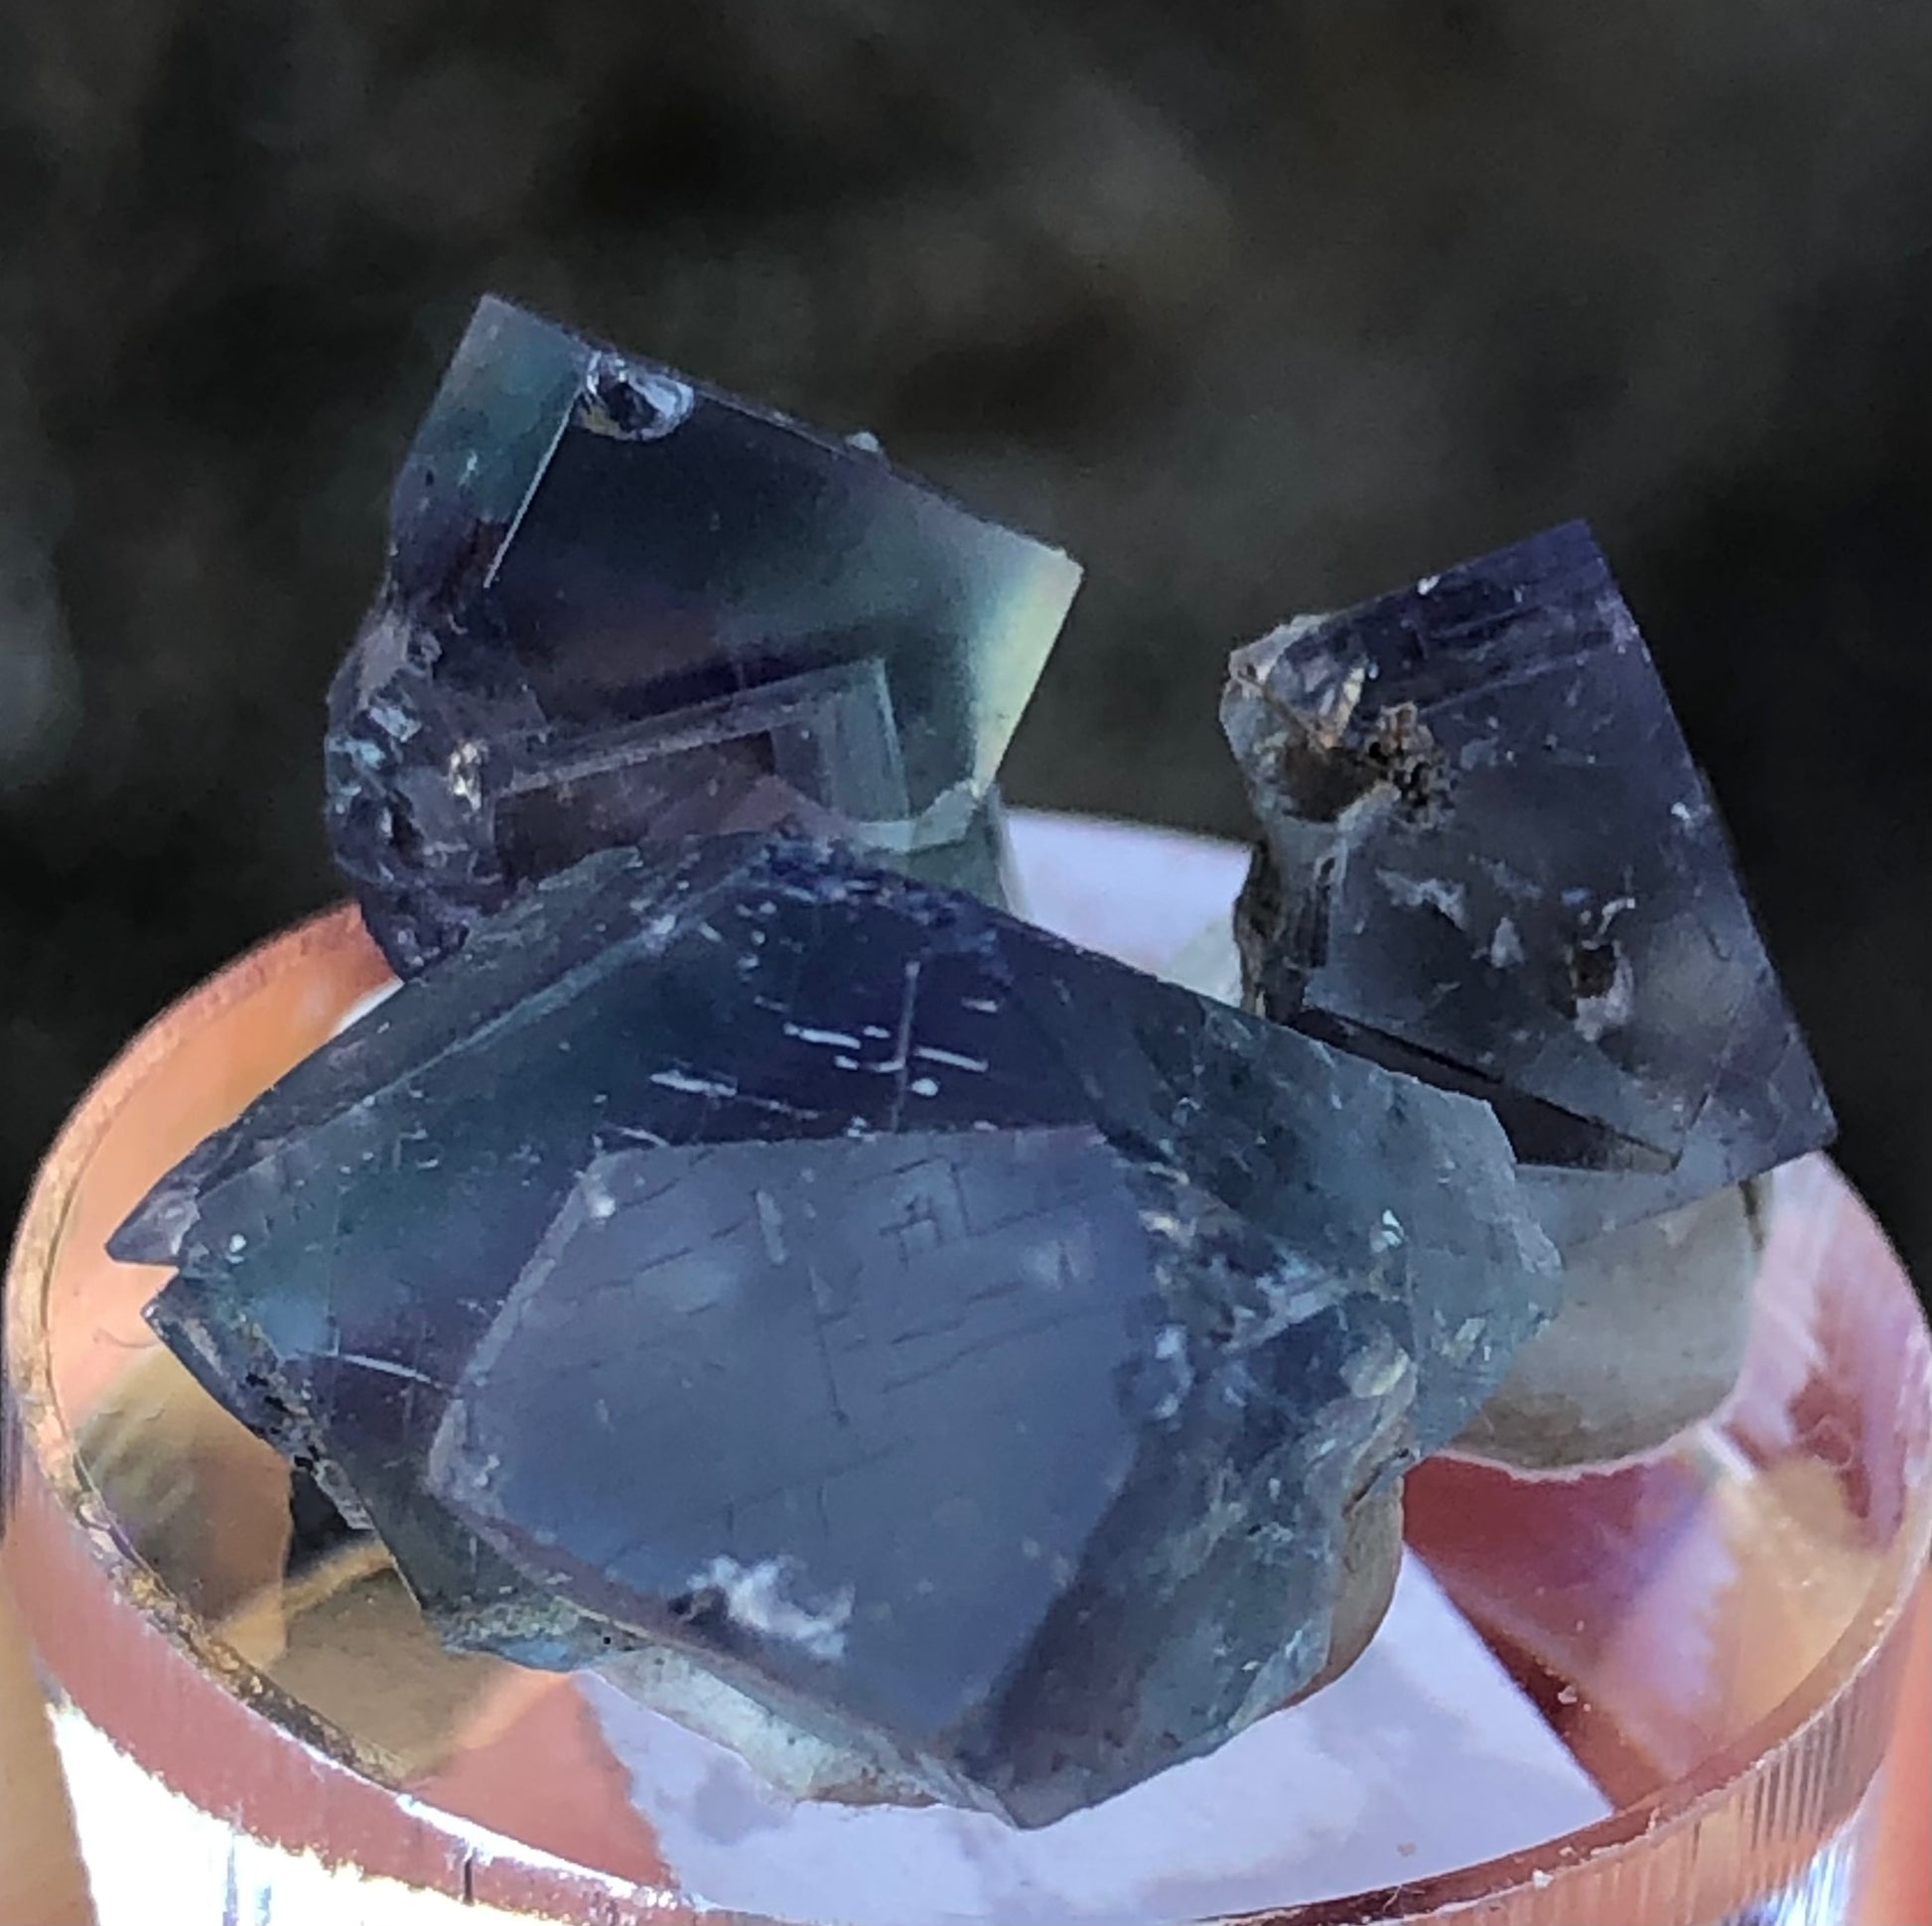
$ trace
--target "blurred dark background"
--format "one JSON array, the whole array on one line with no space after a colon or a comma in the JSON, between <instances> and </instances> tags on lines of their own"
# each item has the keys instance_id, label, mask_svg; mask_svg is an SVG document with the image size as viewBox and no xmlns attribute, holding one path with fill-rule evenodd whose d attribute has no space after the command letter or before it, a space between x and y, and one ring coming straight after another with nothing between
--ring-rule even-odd
<instances>
[{"instance_id":1,"label":"blurred dark background","mask_svg":"<svg viewBox=\"0 0 1932 1926\"><path fill-rule=\"evenodd\" d=\"M873 428L899 460L1083 558L1089 582L1008 765L1015 797L1238 833L1243 813L1213 720L1224 651L1292 611L1357 598L1575 513L1596 524L1726 809L1770 938L1844 1117L1842 1155L1925 1279L1932 1252L1927 970L1932 827L1922 773L1932 688L1932 8L1900 4L1325 3L785 0L747 5L389 0L378 6L14 0L0 26L0 1221L69 1103L138 1023L236 948L335 894L318 821L321 692L376 575L385 483L478 291L490 287L834 428Z\"/></svg>"}]
</instances>

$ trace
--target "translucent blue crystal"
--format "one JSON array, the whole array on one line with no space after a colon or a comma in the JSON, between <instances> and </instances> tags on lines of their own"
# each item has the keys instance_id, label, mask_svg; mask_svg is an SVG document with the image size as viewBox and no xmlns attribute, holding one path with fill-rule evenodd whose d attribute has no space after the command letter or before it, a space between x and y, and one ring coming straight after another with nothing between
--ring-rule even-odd
<instances>
[{"instance_id":1,"label":"translucent blue crystal","mask_svg":"<svg viewBox=\"0 0 1932 1926\"><path fill-rule=\"evenodd\" d=\"M328 819L336 853L385 953L404 975L456 946L470 926L529 883L605 846L782 825L853 841L934 880L998 894L998 837L985 816L998 764L1075 590L1080 570L1063 554L974 516L890 466L872 444L828 438L666 368L616 352L495 298L483 300L393 486L387 577L330 695Z\"/></svg>"},{"instance_id":2,"label":"translucent blue crystal","mask_svg":"<svg viewBox=\"0 0 1932 1926\"><path fill-rule=\"evenodd\" d=\"M215 1392L379 1532L444 1637L553 1666L664 1651L848 1758L875 1783L1044 1822L1201 1752L1310 1686L1329 1659L1352 1520L1463 1425L1554 1308L1560 1281L1490 1110L1070 946L987 906L808 840L730 836L596 857L544 883L278 1084L162 1185L114 1240L118 1255L176 1266L151 1317Z\"/></svg>"},{"instance_id":3,"label":"translucent blue crystal","mask_svg":"<svg viewBox=\"0 0 1932 1926\"><path fill-rule=\"evenodd\" d=\"M1237 918L1250 1008L1492 1104L1535 1176L1546 1223L1566 1243L1706 1195L1829 1142L1832 1112L1754 925L1719 818L1632 618L1587 528L1573 522L1341 614L1300 618L1234 656L1222 717L1264 835Z\"/></svg>"}]
</instances>

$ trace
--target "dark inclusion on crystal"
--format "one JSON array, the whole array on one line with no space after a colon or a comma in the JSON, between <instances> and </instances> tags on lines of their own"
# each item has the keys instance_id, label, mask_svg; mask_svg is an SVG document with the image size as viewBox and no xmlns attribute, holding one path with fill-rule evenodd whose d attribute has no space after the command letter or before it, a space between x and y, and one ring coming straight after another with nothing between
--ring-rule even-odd
<instances>
[{"instance_id":1,"label":"dark inclusion on crystal","mask_svg":"<svg viewBox=\"0 0 1932 1926\"><path fill-rule=\"evenodd\" d=\"M849 1761L851 1785L977 1805L1041 1824L1203 1751L1311 1685L1326 1662L1350 1517L1462 1427L1555 1305L1557 1274L1490 1110L1062 943L986 905L806 839L741 835L594 856L474 928L460 959L425 974L298 1067L161 1184L113 1241L117 1256L177 1267L149 1315L207 1386L382 1537L443 1637L544 1666L627 1662L681 1718L726 1727L694 1682L717 1681L780 1730Z\"/></svg>"},{"instance_id":2,"label":"dark inclusion on crystal","mask_svg":"<svg viewBox=\"0 0 1932 1926\"><path fill-rule=\"evenodd\" d=\"M328 815L336 854L386 956L406 976L458 945L469 927L529 883L605 846L784 825L865 845L883 861L998 898L995 772L1079 580L1067 556L970 514L890 466L867 439L834 440L662 367L619 353L494 298L483 299L393 486L387 577L330 695Z\"/></svg>"},{"instance_id":3,"label":"dark inclusion on crystal","mask_svg":"<svg viewBox=\"0 0 1932 1926\"><path fill-rule=\"evenodd\" d=\"M1565 1244L1704 1196L1828 1142L1832 1114L1750 915L1722 827L1631 616L1587 528L1570 523L1341 614L1300 618L1235 655L1222 718L1264 834L1236 918L1249 1008L1493 1105L1531 1173L1545 1224Z\"/></svg>"}]
</instances>

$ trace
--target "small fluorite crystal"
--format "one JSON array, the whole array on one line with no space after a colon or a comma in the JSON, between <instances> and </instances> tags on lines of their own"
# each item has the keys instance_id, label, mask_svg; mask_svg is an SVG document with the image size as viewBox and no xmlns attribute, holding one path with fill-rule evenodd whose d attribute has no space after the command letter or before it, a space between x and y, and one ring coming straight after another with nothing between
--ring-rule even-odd
<instances>
[{"instance_id":1,"label":"small fluorite crystal","mask_svg":"<svg viewBox=\"0 0 1932 1926\"><path fill-rule=\"evenodd\" d=\"M652 363L618 353L495 298L483 300L393 486L387 575L330 696L328 818L336 854L386 956L405 975L457 946L473 923L530 883L603 846L780 825L837 836L932 879L998 894L998 829L989 819L995 771L1080 578L1067 556L972 515L891 467L868 438L832 439Z\"/></svg>"},{"instance_id":2,"label":"small fluorite crystal","mask_svg":"<svg viewBox=\"0 0 1932 1926\"><path fill-rule=\"evenodd\" d=\"M475 928L461 956L416 980L299 1067L160 1186L114 1241L118 1255L177 1267L151 1316L207 1383L379 1533L445 1638L552 1666L620 1659L619 1677L657 1679L659 1702L718 1730L747 1705L846 1765L847 1786L943 1798L1041 1824L1207 1749L1307 1688L1328 1663L1356 1514L1467 1422L1557 1302L1555 1256L1527 1214L1507 1143L1489 1110L1063 943L973 898L875 868L823 843L742 835L594 857ZM721 1681L737 1713L704 1704L694 1674Z\"/></svg>"},{"instance_id":3,"label":"small fluorite crystal","mask_svg":"<svg viewBox=\"0 0 1932 1926\"><path fill-rule=\"evenodd\" d=\"M1249 1008L1493 1105L1531 1173L1547 1227L1565 1245L1707 1196L1829 1141L1832 1113L1754 926L1718 816L1633 620L1587 529L1570 523L1341 614L1300 618L1234 655L1222 718L1264 835L1237 917Z\"/></svg>"}]
</instances>

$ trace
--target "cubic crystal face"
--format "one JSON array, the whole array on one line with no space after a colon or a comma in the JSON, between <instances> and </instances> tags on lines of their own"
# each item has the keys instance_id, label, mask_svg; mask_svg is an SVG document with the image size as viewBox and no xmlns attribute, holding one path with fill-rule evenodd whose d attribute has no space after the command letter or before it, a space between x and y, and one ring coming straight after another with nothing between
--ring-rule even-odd
<instances>
[{"instance_id":1,"label":"cubic crystal face","mask_svg":"<svg viewBox=\"0 0 1932 1926\"><path fill-rule=\"evenodd\" d=\"M552 1667L670 1655L683 1717L698 1673L851 1764L851 1785L978 1805L1040 1824L1198 1753L1309 1687L1328 1661L1351 1526L1416 1457L1459 1432L1554 1307L1560 1280L1490 1110L1061 943L987 906L807 840L738 835L597 856L546 881L295 1071L160 1185L114 1240L116 1255L178 1267L149 1314L207 1386L379 1532L444 1637Z\"/></svg>"},{"instance_id":2,"label":"cubic crystal face","mask_svg":"<svg viewBox=\"0 0 1932 1926\"><path fill-rule=\"evenodd\" d=\"M1630 614L1586 527L1571 523L1341 614L1300 618L1233 656L1222 718L1264 835L1237 916L1249 1008L1492 1103L1535 1178L1545 1223L1565 1244L1704 1196L1830 1141L1832 1113L1754 926L1718 818Z\"/></svg>"},{"instance_id":3,"label":"cubic crystal face","mask_svg":"<svg viewBox=\"0 0 1932 1926\"><path fill-rule=\"evenodd\" d=\"M973 516L892 468L870 444L830 439L662 367L617 353L492 297L480 306L393 487L387 578L332 690L327 755L330 835L374 935L400 974L420 969L525 885L605 846L782 825L859 843L933 880L998 894L998 834L985 815L999 761L1072 597L1080 571L1065 555Z\"/></svg>"}]
</instances>

